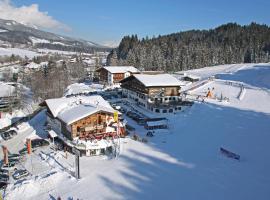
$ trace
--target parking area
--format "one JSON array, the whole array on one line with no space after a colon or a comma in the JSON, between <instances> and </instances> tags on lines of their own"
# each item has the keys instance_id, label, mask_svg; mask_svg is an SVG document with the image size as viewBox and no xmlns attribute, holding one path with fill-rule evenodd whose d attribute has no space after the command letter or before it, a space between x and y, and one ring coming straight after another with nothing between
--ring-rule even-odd
<instances>
[{"instance_id":1,"label":"parking area","mask_svg":"<svg viewBox=\"0 0 270 200\"><path fill-rule=\"evenodd\" d=\"M48 140L44 139L46 137L46 133L43 129L46 120L46 116L44 115L44 111L38 113L29 121L20 123L12 127L7 130L0 132L0 143L3 148L7 150L0 150L0 155L1 159L0 164L0 188L3 193L9 183L14 183L21 182L25 180L40 172L45 170L43 165L40 165L40 160L38 155L40 150L50 149L50 144ZM31 138L32 140L31 144L33 153L30 155L27 154L26 141L27 138ZM4 157L4 151L6 151L6 157Z\"/></svg>"}]
</instances>

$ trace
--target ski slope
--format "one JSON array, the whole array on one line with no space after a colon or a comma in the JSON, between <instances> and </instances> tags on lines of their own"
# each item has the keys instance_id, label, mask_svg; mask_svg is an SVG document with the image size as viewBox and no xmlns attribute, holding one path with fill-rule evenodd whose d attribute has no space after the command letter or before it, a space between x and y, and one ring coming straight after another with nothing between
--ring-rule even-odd
<instances>
[{"instance_id":1,"label":"ski slope","mask_svg":"<svg viewBox=\"0 0 270 200\"><path fill-rule=\"evenodd\" d=\"M64 166L72 167L73 158L70 154L67 160L58 153L50 157L43 155L44 159L39 165L50 165L51 169L47 176L41 173L21 183L8 186L5 199L55 199L59 196L63 199L170 199L209 199L266 200L270 199L270 159L269 155L270 149L269 143L270 139L270 64L250 65L239 64L235 65L219 66L223 69L206 68L194 71L198 75L205 78L218 74L219 79L212 82L210 86L203 86L193 91L196 94L204 94L208 87L215 87L218 96L221 91L230 99L227 103L216 100L206 100L202 102L197 102L189 109L174 115L168 115L169 131L156 131L154 138L147 138L148 143L143 143L127 138L121 140L121 155L115 159L111 159L104 157L81 158L81 172L82 178L78 181L71 176ZM220 146L241 155L240 161L230 159L219 153ZM234 82L240 84L244 84L247 90L242 99L237 98L240 90L236 84L231 85L225 83ZM143 137L146 132L143 127L130 120L127 122L136 128L135 132Z\"/></svg>"}]
</instances>

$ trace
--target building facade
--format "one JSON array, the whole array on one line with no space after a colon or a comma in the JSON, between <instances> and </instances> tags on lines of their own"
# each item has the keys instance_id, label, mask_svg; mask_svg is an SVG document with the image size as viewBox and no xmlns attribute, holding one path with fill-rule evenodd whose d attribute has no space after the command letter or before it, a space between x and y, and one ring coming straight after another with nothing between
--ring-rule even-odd
<instances>
[{"instance_id":1,"label":"building facade","mask_svg":"<svg viewBox=\"0 0 270 200\"><path fill-rule=\"evenodd\" d=\"M123 95L127 97L127 98L138 106L156 113L173 113L181 110L185 106L179 95L180 95L180 81L174 77L168 74L158 74L154 75L142 74L135 74L121 81L121 86L123 90Z\"/></svg>"},{"instance_id":2,"label":"building facade","mask_svg":"<svg viewBox=\"0 0 270 200\"><path fill-rule=\"evenodd\" d=\"M76 97L53 99L46 100L44 104L47 108L47 121L48 125L66 145L72 147L74 146L87 156L103 154L112 150L113 142L114 137L125 136L125 130L122 124L116 123L113 118L116 111L100 96L89 96L87 97Z\"/></svg>"},{"instance_id":3,"label":"building facade","mask_svg":"<svg viewBox=\"0 0 270 200\"><path fill-rule=\"evenodd\" d=\"M99 81L104 84L111 85L119 84L119 82L125 78L126 78L133 74L138 74L139 72L139 70L132 66L107 66L105 67L104 67L97 69L98 77L99 77Z\"/></svg>"}]
</instances>

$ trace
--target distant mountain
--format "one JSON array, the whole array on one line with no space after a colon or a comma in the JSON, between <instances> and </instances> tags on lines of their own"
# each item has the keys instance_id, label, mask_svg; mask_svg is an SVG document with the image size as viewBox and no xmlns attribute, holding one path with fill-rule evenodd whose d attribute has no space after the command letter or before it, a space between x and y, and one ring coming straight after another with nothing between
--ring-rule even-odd
<instances>
[{"instance_id":1,"label":"distant mountain","mask_svg":"<svg viewBox=\"0 0 270 200\"><path fill-rule=\"evenodd\" d=\"M30 27L12 20L6 20L0 19L0 42L8 44L14 46L23 45L28 47L41 48L69 51L84 52L91 52L95 50L109 50L110 48L98 44L93 42L80 39L76 39L40 30L35 27Z\"/></svg>"},{"instance_id":2,"label":"distant mountain","mask_svg":"<svg viewBox=\"0 0 270 200\"><path fill-rule=\"evenodd\" d=\"M235 23L227 23L229 24L222 25L214 29L206 30L193 30L175 33L169 35L159 36L151 39L145 38L139 40L136 35L124 37L120 43L119 47L113 50L109 55L107 60L109 65L131 65L141 67L147 70L153 70L176 71L217 65L222 64L240 63L245 62L247 63L270 62L270 27L266 25L262 25L254 23L244 26L239 25Z\"/></svg>"}]
</instances>

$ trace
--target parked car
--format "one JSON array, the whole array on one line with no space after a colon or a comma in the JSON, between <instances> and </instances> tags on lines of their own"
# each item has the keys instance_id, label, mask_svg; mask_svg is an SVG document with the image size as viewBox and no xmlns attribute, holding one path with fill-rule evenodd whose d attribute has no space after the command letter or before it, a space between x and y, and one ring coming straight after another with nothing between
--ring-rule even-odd
<instances>
[{"instance_id":1,"label":"parked car","mask_svg":"<svg viewBox=\"0 0 270 200\"><path fill-rule=\"evenodd\" d=\"M8 163L14 164L12 163L17 164L19 163L19 159L16 159L12 158L8 160L10 162Z\"/></svg>"},{"instance_id":2,"label":"parked car","mask_svg":"<svg viewBox=\"0 0 270 200\"><path fill-rule=\"evenodd\" d=\"M1 136L4 140L8 140L12 138L12 136L7 132L3 132L2 134L1 132Z\"/></svg>"},{"instance_id":3,"label":"parked car","mask_svg":"<svg viewBox=\"0 0 270 200\"><path fill-rule=\"evenodd\" d=\"M0 182L0 190L3 190L7 187L8 183L6 182Z\"/></svg>"},{"instance_id":4,"label":"parked car","mask_svg":"<svg viewBox=\"0 0 270 200\"><path fill-rule=\"evenodd\" d=\"M18 133L14 130L11 130L7 132L12 136L18 135L16 134Z\"/></svg>"},{"instance_id":5,"label":"parked car","mask_svg":"<svg viewBox=\"0 0 270 200\"><path fill-rule=\"evenodd\" d=\"M7 164L2 164L1 168L3 169L7 169L7 170L11 169L15 167L15 163L10 163L10 162Z\"/></svg>"},{"instance_id":6,"label":"parked car","mask_svg":"<svg viewBox=\"0 0 270 200\"><path fill-rule=\"evenodd\" d=\"M18 170L14 172L13 177L15 180L22 179L20 178L26 177L30 174L29 173L27 170L21 169L22 170Z\"/></svg>"},{"instance_id":7,"label":"parked car","mask_svg":"<svg viewBox=\"0 0 270 200\"><path fill-rule=\"evenodd\" d=\"M9 180L9 176L7 175L0 175L0 182L8 182Z\"/></svg>"},{"instance_id":8,"label":"parked car","mask_svg":"<svg viewBox=\"0 0 270 200\"><path fill-rule=\"evenodd\" d=\"M47 140L43 139L35 139L31 141L31 144L32 148L43 147L44 146L48 146L50 144Z\"/></svg>"},{"instance_id":9,"label":"parked car","mask_svg":"<svg viewBox=\"0 0 270 200\"><path fill-rule=\"evenodd\" d=\"M9 154L8 157L10 159L18 159L19 160L21 155L19 154Z\"/></svg>"},{"instance_id":10,"label":"parked car","mask_svg":"<svg viewBox=\"0 0 270 200\"><path fill-rule=\"evenodd\" d=\"M0 175L8 175L9 173L9 171L5 169L0 169Z\"/></svg>"},{"instance_id":11,"label":"parked car","mask_svg":"<svg viewBox=\"0 0 270 200\"><path fill-rule=\"evenodd\" d=\"M122 108L119 110L119 111L124 114L127 112L126 109Z\"/></svg>"},{"instance_id":12,"label":"parked car","mask_svg":"<svg viewBox=\"0 0 270 200\"><path fill-rule=\"evenodd\" d=\"M148 131L146 135L146 136L151 137L155 136L154 135L152 131Z\"/></svg>"}]
</instances>

